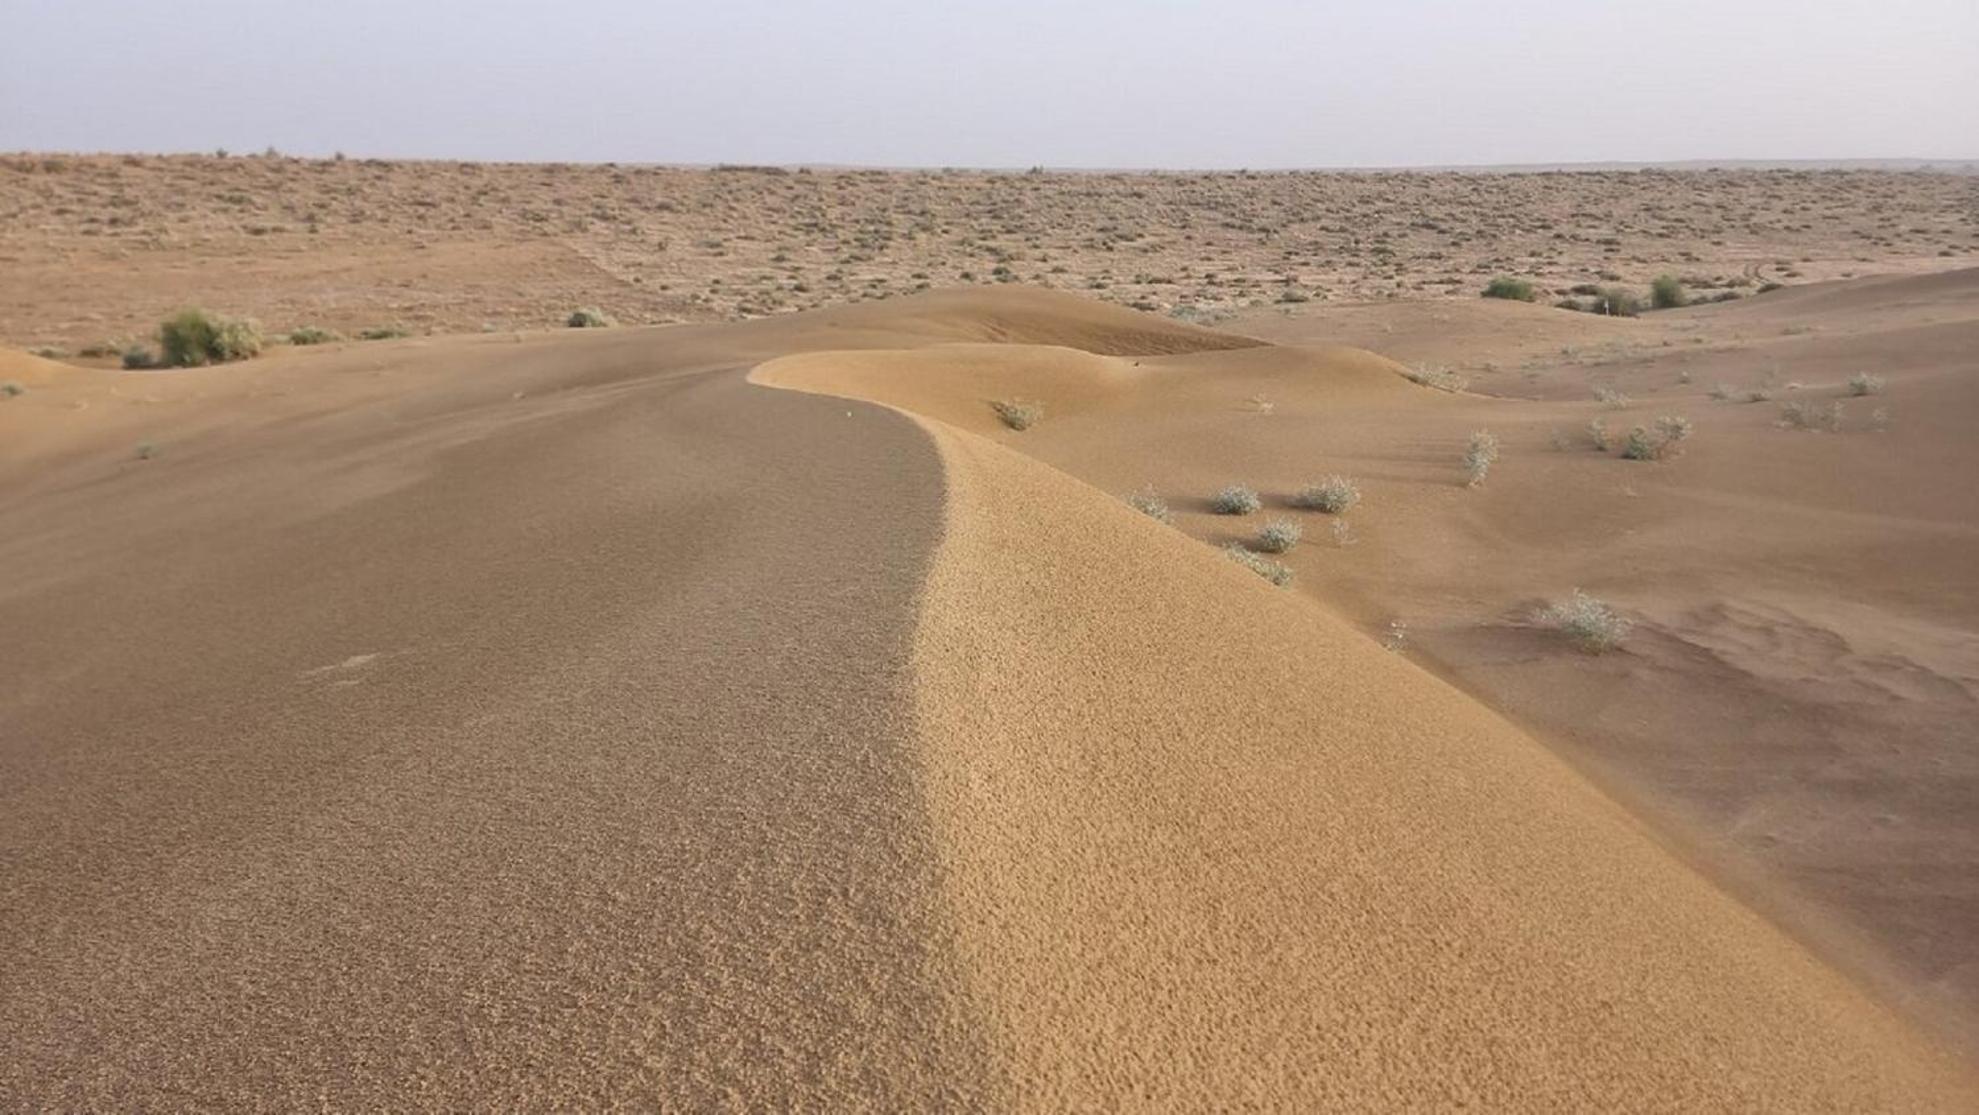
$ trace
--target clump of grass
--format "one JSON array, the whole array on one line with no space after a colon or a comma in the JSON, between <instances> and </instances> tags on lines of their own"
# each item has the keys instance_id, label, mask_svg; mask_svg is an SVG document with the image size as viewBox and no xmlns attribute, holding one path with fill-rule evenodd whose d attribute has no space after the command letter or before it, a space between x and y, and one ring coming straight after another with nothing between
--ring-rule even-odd
<instances>
[{"instance_id":1,"label":"clump of grass","mask_svg":"<svg viewBox=\"0 0 1979 1115\"><path fill-rule=\"evenodd\" d=\"M1406 368L1404 374L1411 382L1435 389L1453 393L1461 392L1467 388L1468 380L1463 376L1448 369L1421 365Z\"/></svg>"},{"instance_id":2,"label":"clump of grass","mask_svg":"<svg viewBox=\"0 0 1979 1115\"><path fill-rule=\"evenodd\" d=\"M1887 408L1878 407L1871 413L1871 425L1873 430L1880 433L1888 430L1892 420L1890 412Z\"/></svg>"},{"instance_id":3,"label":"clump of grass","mask_svg":"<svg viewBox=\"0 0 1979 1115\"><path fill-rule=\"evenodd\" d=\"M1603 419L1597 417L1590 420L1586 431L1593 446L1597 451L1606 452L1610 447L1610 434Z\"/></svg>"},{"instance_id":4,"label":"clump of grass","mask_svg":"<svg viewBox=\"0 0 1979 1115\"><path fill-rule=\"evenodd\" d=\"M1167 524L1172 523L1172 514L1166 502L1150 487L1142 490L1127 498L1128 504L1136 510L1160 523Z\"/></svg>"},{"instance_id":5,"label":"clump of grass","mask_svg":"<svg viewBox=\"0 0 1979 1115\"><path fill-rule=\"evenodd\" d=\"M1254 553L1240 544L1233 543L1224 548L1225 556L1280 587L1289 583L1293 575L1289 566Z\"/></svg>"},{"instance_id":6,"label":"clump of grass","mask_svg":"<svg viewBox=\"0 0 1979 1115\"><path fill-rule=\"evenodd\" d=\"M1862 397L1879 394L1885 389L1886 382L1883 377L1869 373L1857 373L1849 378L1847 385L1849 396Z\"/></svg>"},{"instance_id":7,"label":"clump of grass","mask_svg":"<svg viewBox=\"0 0 1979 1115\"><path fill-rule=\"evenodd\" d=\"M342 339L339 334L316 326L302 326L291 331L286 337L289 344L299 346L313 345L334 342Z\"/></svg>"},{"instance_id":8,"label":"clump of grass","mask_svg":"<svg viewBox=\"0 0 1979 1115\"><path fill-rule=\"evenodd\" d=\"M1261 509L1261 500L1256 491L1244 485L1230 485L1216 493L1211 500L1211 509L1214 513L1226 515L1248 515Z\"/></svg>"},{"instance_id":9,"label":"clump of grass","mask_svg":"<svg viewBox=\"0 0 1979 1115\"><path fill-rule=\"evenodd\" d=\"M263 340L259 329L252 321L219 317L198 309L186 309L160 325L158 335L164 364L176 367L200 366L249 358L261 352Z\"/></svg>"},{"instance_id":10,"label":"clump of grass","mask_svg":"<svg viewBox=\"0 0 1979 1115\"><path fill-rule=\"evenodd\" d=\"M993 401L991 405L998 417L1006 427L1016 431L1023 431L1030 428L1043 418L1044 412L1042 404L1036 402L1015 399Z\"/></svg>"},{"instance_id":11,"label":"clump of grass","mask_svg":"<svg viewBox=\"0 0 1979 1115\"><path fill-rule=\"evenodd\" d=\"M1329 475L1317 483L1302 488L1292 499L1293 506L1303 509L1320 511L1330 514L1342 514L1360 501L1361 494L1353 479L1338 475Z\"/></svg>"},{"instance_id":12,"label":"clump of grass","mask_svg":"<svg viewBox=\"0 0 1979 1115\"><path fill-rule=\"evenodd\" d=\"M1496 436L1488 431L1478 431L1471 434L1463 460L1467 476L1466 487L1478 487L1484 482L1492 465L1499 458L1499 442Z\"/></svg>"},{"instance_id":13,"label":"clump of grass","mask_svg":"<svg viewBox=\"0 0 1979 1115\"><path fill-rule=\"evenodd\" d=\"M1665 274L1653 280L1651 288L1651 302L1653 307L1657 309L1679 308L1687 304L1688 298L1682 283L1676 276Z\"/></svg>"},{"instance_id":14,"label":"clump of grass","mask_svg":"<svg viewBox=\"0 0 1979 1115\"><path fill-rule=\"evenodd\" d=\"M402 325L395 325L379 326L360 330L357 335L360 340L369 341L376 341L406 338L412 334Z\"/></svg>"},{"instance_id":15,"label":"clump of grass","mask_svg":"<svg viewBox=\"0 0 1979 1115\"><path fill-rule=\"evenodd\" d=\"M569 328L602 328L614 326L614 322L600 310L594 307L583 307L573 311L565 321Z\"/></svg>"},{"instance_id":16,"label":"clump of grass","mask_svg":"<svg viewBox=\"0 0 1979 1115\"><path fill-rule=\"evenodd\" d=\"M1595 296L1590 312L1611 316L1636 317L1641 313L1642 305L1640 297L1631 291L1617 287L1602 287Z\"/></svg>"},{"instance_id":17,"label":"clump of grass","mask_svg":"<svg viewBox=\"0 0 1979 1115\"><path fill-rule=\"evenodd\" d=\"M1261 552L1274 554L1283 553L1298 544L1303 534L1303 528L1295 521L1287 519L1278 519L1267 523L1261 528L1254 543L1255 549Z\"/></svg>"},{"instance_id":18,"label":"clump of grass","mask_svg":"<svg viewBox=\"0 0 1979 1115\"><path fill-rule=\"evenodd\" d=\"M1254 394L1247 399L1248 405L1259 414L1270 415L1275 412L1275 403L1262 394Z\"/></svg>"},{"instance_id":19,"label":"clump of grass","mask_svg":"<svg viewBox=\"0 0 1979 1115\"><path fill-rule=\"evenodd\" d=\"M1490 281L1482 292L1482 297L1530 302L1535 299L1535 292L1532 282L1508 277L1498 277Z\"/></svg>"},{"instance_id":20,"label":"clump of grass","mask_svg":"<svg viewBox=\"0 0 1979 1115\"><path fill-rule=\"evenodd\" d=\"M25 394L26 390L25 386L15 381L0 382L0 398L13 398Z\"/></svg>"},{"instance_id":21,"label":"clump of grass","mask_svg":"<svg viewBox=\"0 0 1979 1115\"><path fill-rule=\"evenodd\" d=\"M1780 425L1789 430L1839 432L1842 423L1843 409L1839 402L1834 402L1825 407L1811 401L1800 400L1788 403L1783 407Z\"/></svg>"},{"instance_id":22,"label":"clump of grass","mask_svg":"<svg viewBox=\"0 0 1979 1115\"><path fill-rule=\"evenodd\" d=\"M1608 604L1576 588L1568 600L1552 604L1540 613L1539 620L1542 624L1565 632L1584 652L1598 654L1614 648L1625 639L1634 624Z\"/></svg>"},{"instance_id":23,"label":"clump of grass","mask_svg":"<svg viewBox=\"0 0 1979 1115\"><path fill-rule=\"evenodd\" d=\"M1620 409L1631 405L1633 400L1627 395L1618 389L1607 386L1597 386L1592 391L1599 402L1612 409Z\"/></svg>"},{"instance_id":24,"label":"clump of grass","mask_svg":"<svg viewBox=\"0 0 1979 1115\"><path fill-rule=\"evenodd\" d=\"M141 345L132 345L121 353L121 366L128 370L147 369L157 367L159 362L155 354L148 348Z\"/></svg>"},{"instance_id":25,"label":"clump of grass","mask_svg":"<svg viewBox=\"0 0 1979 1115\"><path fill-rule=\"evenodd\" d=\"M1678 454L1680 444L1689 437L1692 427L1689 419L1679 416L1662 416L1657 419L1653 428L1638 425L1630 430L1624 445L1622 457L1632 460L1658 460Z\"/></svg>"}]
</instances>

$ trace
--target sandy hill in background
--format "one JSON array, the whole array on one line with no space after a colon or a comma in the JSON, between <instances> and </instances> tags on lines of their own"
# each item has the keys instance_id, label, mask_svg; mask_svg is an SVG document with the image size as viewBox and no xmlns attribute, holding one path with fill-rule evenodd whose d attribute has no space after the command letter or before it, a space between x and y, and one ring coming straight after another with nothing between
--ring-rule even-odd
<instances>
[{"instance_id":1,"label":"sandy hill in background","mask_svg":"<svg viewBox=\"0 0 1979 1115\"><path fill-rule=\"evenodd\" d=\"M1714 294L1750 294L1764 285L1972 266L1979 242L1979 177L1880 170L1583 171L1568 173L1024 173L472 163L251 157L0 155L0 345L114 353L184 305L257 318L273 333L310 325L348 334L395 327L417 334L545 328L590 305L627 324L735 320L968 284L1044 286L1191 320L1212 321L1261 306L1295 313L1331 302L1473 296L1496 274L1527 275L1553 300L1586 283L1645 287L1666 272Z\"/></svg>"},{"instance_id":2,"label":"sandy hill in background","mask_svg":"<svg viewBox=\"0 0 1979 1115\"><path fill-rule=\"evenodd\" d=\"M170 374L67 369L0 403L0 629L28 635L0 642L0 936L13 944L0 1003L0 1095L17 1107L243 1103L445 1107L671 1102L686 1106L1203 1106L1965 1110L1974 1098L1966 1054L1916 1023L1959 992L1972 833L1948 803L1969 776L1936 716L1969 699L1971 497L1940 469L1970 389L1969 349L1919 347L1970 318L1968 284L1866 293L1834 333L1795 332L1755 304L1628 323L1557 314L1585 334L1566 355L1507 324L1544 310L1450 304L1479 334L1478 393L1438 393L1403 377L1433 333L1409 309L1385 325L1364 308L1274 345L1047 292L967 291L738 324L344 343ZM1295 485L1330 470L1356 473L1367 493L1344 547L1312 512L1290 589L1274 588L1208 546L1256 526L1204 513L1213 488L1242 479L1277 506ZM1779 404L1710 403L1701 371L1762 378L1775 359L1819 369L1791 393L1836 398L1821 345L1887 346L1887 395L1848 403L1839 434L1775 430ZM1613 381L1633 389L1616 422L1682 406L1698 425L1684 457L1646 464L1544 441L1601 407L1568 389ZM1643 620L1622 651L1590 659L1523 620L1528 603L1581 582ZM1464 489L1455 456L1480 423L1500 431L1507 451L1483 488ZM1684 735L1686 709L1711 731L1763 687L1766 734ZM989 403L1016 393L1043 403L1044 420L1021 434L997 425ZM1894 892L1937 951L1916 952L1873 914ZM1169 498L1173 527L1137 514L1117 497L1150 484ZM1808 881L1883 876L1883 896ZM1665 719L1622 713L1639 692ZM1405 617L1401 654L1376 640ZM1571 728L1536 714L1547 692Z\"/></svg>"}]
</instances>

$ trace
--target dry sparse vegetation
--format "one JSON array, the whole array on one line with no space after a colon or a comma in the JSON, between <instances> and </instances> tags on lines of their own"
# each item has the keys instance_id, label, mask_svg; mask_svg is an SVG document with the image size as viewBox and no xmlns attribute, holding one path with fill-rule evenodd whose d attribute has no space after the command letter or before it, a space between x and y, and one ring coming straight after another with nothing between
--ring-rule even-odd
<instances>
[{"instance_id":1,"label":"dry sparse vegetation","mask_svg":"<svg viewBox=\"0 0 1979 1115\"><path fill-rule=\"evenodd\" d=\"M1303 535L1303 529L1298 522L1288 519L1276 519L1265 524L1259 531L1254 543L1255 550L1263 553L1276 554L1287 552L1300 541Z\"/></svg>"},{"instance_id":2,"label":"dry sparse vegetation","mask_svg":"<svg viewBox=\"0 0 1979 1115\"><path fill-rule=\"evenodd\" d=\"M1211 508L1214 513L1225 515L1247 515L1258 511L1262 506L1260 497L1255 490L1243 485L1230 485L1216 493L1211 500Z\"/></svg>"},{"instance_id":3,"label":"dry sparse vegetation","mask_svg":"<svg viewBox=\"0 0 1979 1115\"><path fill-rule=\"evenodd\" d=\"M1041 403L1017 399L992 401L991 405L1002 424L1014 431L1025 431L1040 422L1044 415L1044 409Z\"/></svg>"},{"instance_id":4,"label":"dry sparse vegetation","mask_svg":"<svg viewBox=\"0 0 1979 1115\"><path fill-rule=\"evenodd\" d=\"M1357 485L1352 479L1338 475L1329 475L1317 483L1307 486L1294 495L1292 502L1295 507L1333 514L1344 513L1360 501L1361 495Z\"/></svg>"},{"instance_id":5,"label":"dry sparse vegetation","mask_svg":"<svg viewBox=\"0 0 1979 1115\"><path fill-rule=\"evenodd\" d=\"M1584 652L1596 654L1603 653L1619 645L1631 631L1633 624L1610 605L1576 588L1566 601L1554 603L1541 612L1538 622L1564 632Z\"/></svg>"},{"instance_id":6,"label":"dry sparse vegetation","mask_svg":"<svg viewBox=\"0 0 1979 1115\"><path fill-rule=\"evenodd\" d=\"M1281 588L1291 582L1293 574L1288 566L1255 553L1239 544L1232 543L1223 549L1227 557Z\"/></svg>"},{"instance_id":7,"label":"dry sparse vegetation","mask_svg":"<svg viewBox=\"0 0 1979 1115\"><path fill-rule=\"evenodd\" d=\"M1467 478L1466 487L1479 487L1486 478L1491 467L1499 458L1499 442L1495 434L1488 431L1476 431L1470 437L1463 460Z\"/></svg>"},{"instance_id":8,"label":"dry sparse vegetation","mask_svg":"<svg viewBox=\"0 0 1979 1115\"><path fill-rule=\"evenodd\" d=\"M1167 503L1150 486L1128 497L1127 502L1137 511L1163 524L1172 524L1172 513Z\"/></svg>"}]
</instances>

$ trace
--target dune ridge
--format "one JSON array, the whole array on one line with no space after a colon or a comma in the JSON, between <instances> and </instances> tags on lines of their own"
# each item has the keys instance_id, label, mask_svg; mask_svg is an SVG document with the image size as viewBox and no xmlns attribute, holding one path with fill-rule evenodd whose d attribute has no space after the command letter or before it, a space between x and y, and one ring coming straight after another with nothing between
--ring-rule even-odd
<instances>
[{"instance_id":1,"label":"dune ridge","mask_svg":"<svg viewBox=\"0 0 1979 1115\"><path fill-rule=\"evenodd\" d=\"M1216 1102L1369 1108L1468 1105L1565 1109L1956 1110L1976 1094L1967 1066L1661 845L1655 834L1536 741L1454 689L1383 651L1308 596L1277 591L1202 545L1131 512L1116 499L989 437L985 389L1055 384L1076 415L1125 402L1152 367L1020 345L998 353L971 347L795 355L757 367L756 383L875 399L913 413L941 449L946 481L945 526L922 599L913 655L926 796L945 861L963 968L1021 1107L1051 1109L1132 1101L1184 1107ZM1252 350L1208 356L1284 376L1338 360L1329 389L1416 393L1396 405L1438 405L1371 353Z\"/></svg>"}]
</instances>

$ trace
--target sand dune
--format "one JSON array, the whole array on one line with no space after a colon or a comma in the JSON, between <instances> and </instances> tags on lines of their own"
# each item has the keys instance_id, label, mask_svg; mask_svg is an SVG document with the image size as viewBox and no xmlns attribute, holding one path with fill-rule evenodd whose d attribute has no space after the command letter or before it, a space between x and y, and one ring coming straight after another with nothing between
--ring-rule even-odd
<instances>
[{"instance_id":1,"label":"sand dune","mask_svg":"<svg viewBox=\"0 0 1979 1115\"><path fill-rule=\"evenodd\" d=\"M1153 1106L1959 1110L1974 1084L1956 1055L1684 861L1605 791L1489 708L1358 632L1373 569L1421 592L1444 542L1523 514L1490 486L1451 527L1412 526L1405 509L1478 495L1449 485L1441 442L1504 407L1409 385L1386 357L1328 345L1273 347L1061 296L971 292L723 327L519 334L295 351L240 367L54 378L0 407L0 1106ZM1331 581L1314 550L1293 556L1313 592L1270 588L1203 545L1231 528L1183 499L1231 473L1277 493L1334 454L1365 468L1371 500L1392 501L1394 538ZM1177 490L1180 533L1136 516L1112 494L1149 480ZM1036 393L1048 419L1024 436L996 431L986 402L1007 393Z\"/></svg>"}]
</instances>

